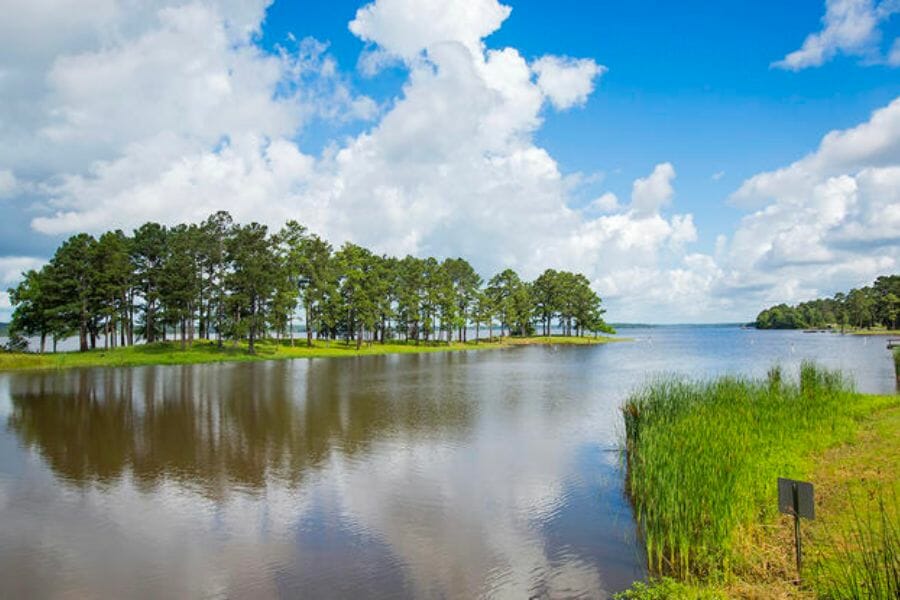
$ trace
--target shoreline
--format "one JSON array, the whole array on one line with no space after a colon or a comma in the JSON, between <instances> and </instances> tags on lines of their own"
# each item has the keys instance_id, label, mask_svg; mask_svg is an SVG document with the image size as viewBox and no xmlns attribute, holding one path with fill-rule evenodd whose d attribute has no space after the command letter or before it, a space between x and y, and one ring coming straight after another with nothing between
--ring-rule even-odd
<instances>
[{"instance_id":1,"label":"shoreline","mask_svg":"<svg viewBox=\"0 0 900 600\"><path fill-rule=\"evenodd\" d=\"M220 349L214 341L195 340L192 346L182 350L180 340L145 344L108 350L98 349L82 352L77 351L38 353L0 353L0 371L54 370L83 367L117 367L245 362L323 358L345 358L349 357L446 352L493 350L536 345L556 345L589 346L631 341L630 338L598 337L534 336L522 338L506 336L490 342L485 340L462 342L422 342L418 345L412 342L395 341L365 344L358 350L353 343L347 345L342 341L323 342L316 340L311 348L307 346L305 339L295 339L292 347L289 341L268 340L256 342L256 354L248 354L245 342L235 346L227 341Z\"/></svg>"}]
</instances>

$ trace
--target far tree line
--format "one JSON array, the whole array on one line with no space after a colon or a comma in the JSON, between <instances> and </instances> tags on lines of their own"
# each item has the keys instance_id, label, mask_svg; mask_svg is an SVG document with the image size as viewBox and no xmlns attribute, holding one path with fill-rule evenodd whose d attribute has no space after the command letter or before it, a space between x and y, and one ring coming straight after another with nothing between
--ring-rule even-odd
<instances>
[{"instance_id":1,"label":"far tree line","mask_svg":"<svg viewBox=\"0 0 900 600\"><path fill-rule=\"evenodd\" d=\"M835 294L832 298L818 299L792 306L781 304L766 309L759 313L755 323L756 327L762 329L793 329L835 327L871 328L877 326L893 329L900 329L900 275L879 276L873 285Z\"/></svg>"},{"instance_id":2,"label":"far tree line","mask_svg":"<svg viewBox=\"0 0 900 600\"><path fill-rule=\"evenodd\" d=\"M469 328L474 328L476 341L485 327L491 339L496 325L502 335L550 334L555 325L565 336L612 331L602 318L601 299L591 288L585 275L548 269L532 282L525 281L512 269L504 270L485 281L464 258L399 258L381 255L349 242L337 249L293 220L274 233L262 224L237 225L227 212L217 212L201 223L170 226L147 222L128 235L117 229L96 237L83 233L67 238L43 268L25 272L20 284L8 291L14 308L9 336L21 344L24 336L37 337L41 353L48 343L77 335L81 351L177 339L187 348L196 338L236 343L245 340L251 353L260 338L272 337L294 343L295 322L304 321L306 344L313 345L313 339L344 340L357 346L397 339L417 343L467 341Z\"/></svg>"}]
</instances>

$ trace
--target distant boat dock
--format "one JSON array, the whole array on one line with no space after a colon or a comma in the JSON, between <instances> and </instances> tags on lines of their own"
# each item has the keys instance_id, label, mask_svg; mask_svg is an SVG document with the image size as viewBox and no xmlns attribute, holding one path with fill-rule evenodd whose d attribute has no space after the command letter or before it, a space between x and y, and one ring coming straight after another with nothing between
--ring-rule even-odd
<instances>
[{"instance_id":1,"label":"distant boat dock","mask_svg":"<svg viewBox=\"0 0 900 600\"><path fill-rule=\"evenodd\" d=\"M892 349L900 347L900 338L889 338L887 342L887 349Z\"/></svg>"}]
</instances>

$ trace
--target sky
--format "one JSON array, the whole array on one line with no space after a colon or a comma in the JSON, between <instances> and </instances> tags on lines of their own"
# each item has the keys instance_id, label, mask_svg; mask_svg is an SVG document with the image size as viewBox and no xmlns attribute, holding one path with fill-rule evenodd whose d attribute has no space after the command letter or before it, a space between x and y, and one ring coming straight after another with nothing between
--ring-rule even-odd
<instances>
[{"instance_id":1,"label":"sky","mask_svg":"<svg viewBox=\"0 0 900 600\"><path fill-rule=\"evenodd\" d=\"M391 254L467 258L485 278L508 266L531 279L547 267L584 272L603 299L610 322L748 322L767 305L805 300L870 283L878 275L900 272L900 0L611 2L484 0L376 0L371 2L260 0L0 0L0 84L0 290L15 284L23 270L44 264L61 240L75 233L134 228L149 219L168 224L199 220L219 209L229 210L239 222L260 221L277 229L286 219L297 219L338 246L348 240ZM10 316L9 297L0 292L0 321Z\"/></svg>"}]
</instances>

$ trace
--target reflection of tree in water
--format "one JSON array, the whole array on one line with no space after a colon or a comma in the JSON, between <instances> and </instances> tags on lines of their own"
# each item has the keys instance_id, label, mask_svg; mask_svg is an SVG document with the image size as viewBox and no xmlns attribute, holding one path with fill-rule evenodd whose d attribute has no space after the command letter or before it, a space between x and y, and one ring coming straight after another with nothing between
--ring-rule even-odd
<instances>
[{"instance_id":1,"label":"reflection of tree in water","mask_svg":"<svg viewBox=\"0 0 900 600\"><path fill-rule=\"evenodd\" d=\"M374 357L361 360L325 360L299 363L278 362L231 365L82 370L56 373L18 374L11 377L12 410L7 423L25 445L37 449L56 474L77 485L112 482L129 472L140 487L151 488L165 479L196 487L212 497L220 497L230 485L260 490L271 477L296 485L307 471L321 465L333 451L350 456L369 453L372 443L382 438L461 434L470 427L474 410L469 401L451 385L456 360L437 361L424 357L404 357L402 369L390 365L397 357Z\"/></svg>"}]
</instances>

